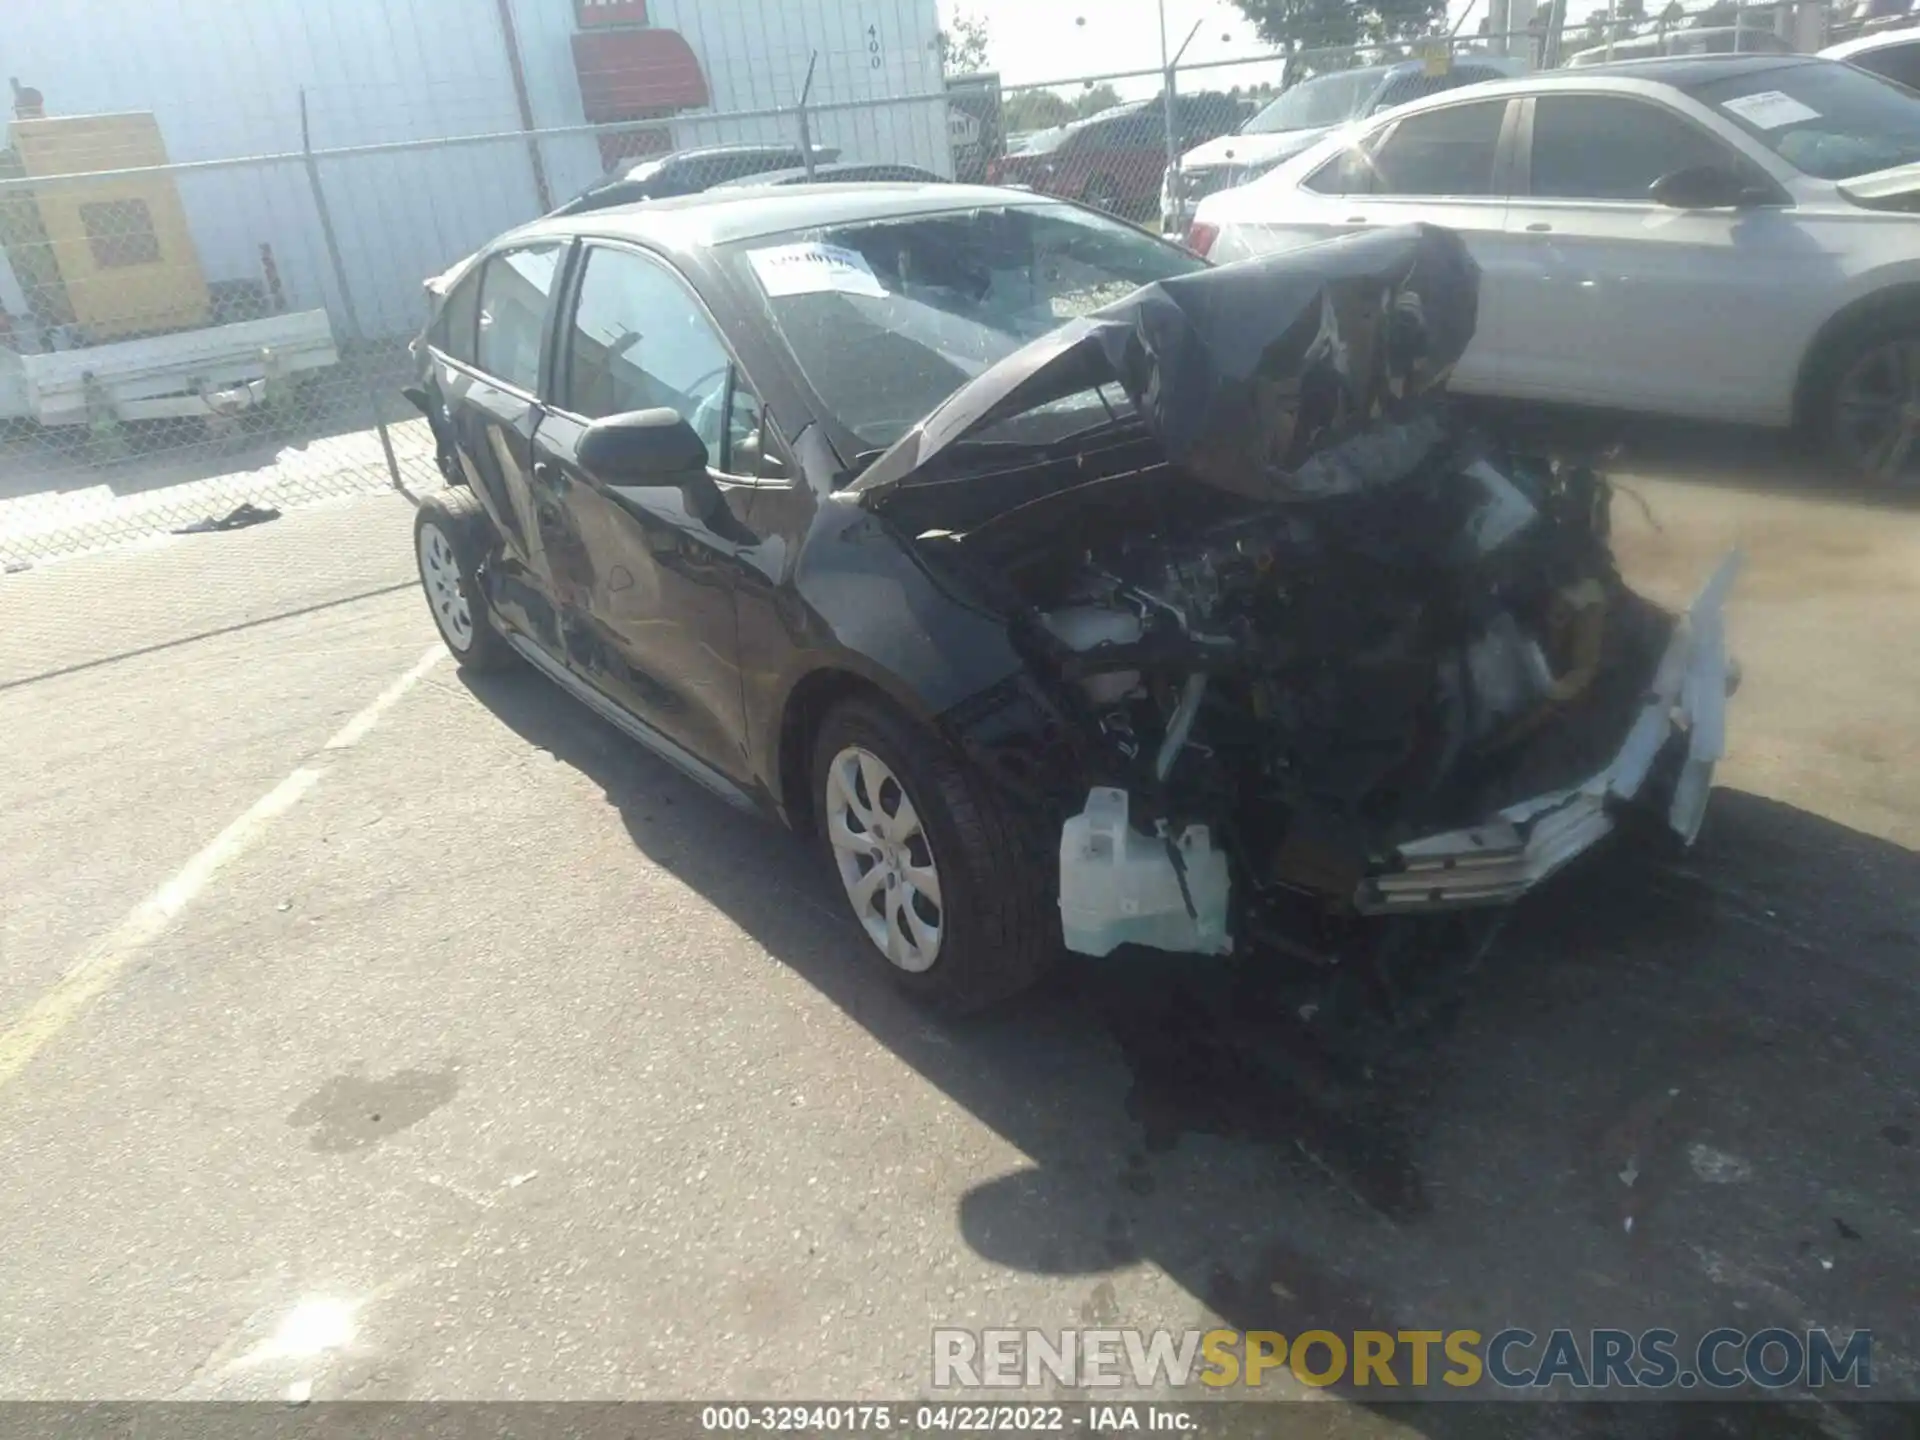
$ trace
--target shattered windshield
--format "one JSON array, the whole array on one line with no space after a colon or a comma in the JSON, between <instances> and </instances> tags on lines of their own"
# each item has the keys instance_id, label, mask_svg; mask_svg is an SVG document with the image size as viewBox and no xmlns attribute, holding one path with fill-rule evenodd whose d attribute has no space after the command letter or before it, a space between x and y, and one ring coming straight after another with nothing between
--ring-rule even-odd
<instances>
[{"instance_id":1,"label":"shattered windshield","mask_svg":"<svg viewBox=\"0 0 1920 1440\"><path fill-rule=\"evenodd\" d=\"M1802 172L1827 180L1845 180L1920 161L1920 95L1848 65L1815 61L1747 72L1692 87L1693 96L1723 114Z\"/></svg>"},{"instance_id":2,"label":"shattered windshield","mask_svg":"<svg viewBox=\"0 0 1920 1440\"><path fill-rule=\"evenodd\" d=\"M1022 206L946 212L760 237L735 247L732 259L765 298L772 323L826 409L867 447L890 446L964 383L1061 324L1120 300L1143 285L1204 268L1204 262L1122 223L1069 206ZM1100 423L1126 407L1125 397L1091 391L1047 406L1053 432L1083 409L1087 423Z\"/></svg>"}]
</instances>

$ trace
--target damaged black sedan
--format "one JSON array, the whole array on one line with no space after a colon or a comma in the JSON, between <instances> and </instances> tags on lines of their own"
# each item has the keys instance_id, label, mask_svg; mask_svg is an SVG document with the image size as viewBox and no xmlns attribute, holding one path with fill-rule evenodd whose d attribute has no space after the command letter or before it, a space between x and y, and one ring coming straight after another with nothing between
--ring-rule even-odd
<instances>
[{"instance_id":1,"label":"damaged black sedan","mask_svg":"<svg viewBox=\"0 0 1920 1440\"><path fill-rule=\"evenodd\" d=\"M464 666L524 660L713 791L819 835L855 919L911 992L962 1010L1019 992L1065 947L1095 957L1128 943L1199 955L1323 955L1373 925L1510 903L1638 812L1690 842L1702 820L1730 688L1721 617L1732 561L1676 616L1625 586L1608 545L1608 490L1589 470L1509 456L1448 413L1443 381L1474 332L1478 274L1455 236L1434 228L1379 232L1221 269L1085 209L1007 191L899 186L711 196L538 223L502 238L460 272L423 339L417 401L433 423L450 489L421 506L415 534L423 583L440 633Z\"/></svg>"}]
</instances>

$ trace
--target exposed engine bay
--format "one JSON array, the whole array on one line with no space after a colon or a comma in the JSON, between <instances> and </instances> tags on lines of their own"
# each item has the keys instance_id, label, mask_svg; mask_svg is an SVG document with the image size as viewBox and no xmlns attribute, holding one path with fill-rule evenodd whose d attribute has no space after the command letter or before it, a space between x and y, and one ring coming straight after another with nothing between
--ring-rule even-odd
<instances>
[{"instance_id":1,"label":"exposed engine bay","mask_svg":"<svg viewBox=\"0 0 1920 1440\"><path fill-rule=\"evenodd\" d=\"M1510 454L1460 423L1440 390L1471 335L1478 273L1455 235L1426 227L1376 234L1150 286L969 386L862 478L870 506L910 532L927 563L1004 614L1031 671L1021 695L997 697L955 722L978 758L1061 827L1061 915L1069 948L1100 955L1125 942L1209 954L1298 935L1298 915L1422 913L1510 901L1604 836L1628 803L1653 804L1691 842L1721 745L1728 672L1718 612L1735 567L1724 566L1687 617L1665 612L1623 584L1609 545L1610 487L1592 469Z\"/></svg>"}]
</instances>

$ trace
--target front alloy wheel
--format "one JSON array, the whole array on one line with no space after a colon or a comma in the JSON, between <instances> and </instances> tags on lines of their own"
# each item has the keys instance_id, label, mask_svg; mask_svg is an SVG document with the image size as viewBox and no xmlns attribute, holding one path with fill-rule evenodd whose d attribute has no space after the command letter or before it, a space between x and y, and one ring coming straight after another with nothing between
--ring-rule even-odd
<instances>
[{"instance_id":1,"label":"front alloy wheel","mask_svg":"<svg viewBox=\"0 0 1920 1440\"><path fill-rule=\"evenodd\" d=\"M1841 375L1834 393L1833 434L1844 460L1860 476L1888 488L1911 485L1920 479L1920 339L1903 336L1881 340L1859 352Z\"/></svg>"},{"instance_id":2,"label":"front alloy wheel","mask_svg":"<svg viewBox=\"0 0 1920 1440\"><path fill-rule=\"evenodd\" d=\"M856 920L897 986L915 998L951 1013L977 1012L1026 988L1037 980L1059 948L1056 839L932 730L874 695L849 696L826 711L812 737L812 819Z\"/></svg>"},{"instance_id":3,"label":"front alloy wheel","mask_svg":"<svg viewBox=\"0 0 1920 1440\"><path fill-rule=\"evenodd\" d=\"M880 758L860 746L848 746L837 753L828 767L826 803L828 836L836 866L855 916L875 946L898 968L914 975L929 970L939 958L944 920L939 872L929 838L915 806L897 776Z\"/></svg>"}]
</instances>

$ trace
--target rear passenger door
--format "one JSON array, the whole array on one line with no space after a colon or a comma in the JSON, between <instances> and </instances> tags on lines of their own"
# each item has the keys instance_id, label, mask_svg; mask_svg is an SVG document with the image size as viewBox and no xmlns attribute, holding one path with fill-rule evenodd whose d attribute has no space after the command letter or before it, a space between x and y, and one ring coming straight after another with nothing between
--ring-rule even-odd
<instances>
[{"instance_id":1,"label":"rear passenger door","mask_svg":"<svg viewBox=\"0 0 1920 1440\"><path fill-rule=\"evenodd\" d=\"M589 625L594 643L581 654L601 688L673 741L735 780L747 777L744 719L737 656L736 591L758 539L746 527L759 479L760 404L697 292L674 269L648 252L610 242L588 242L556 349L552 403L539 429L536 485L561 518L566 538L554 546L554 574L564 607ZM723 506L703 516L677 488L632 485L588 475L577 462L579 442L594 419L661 406L678 411L704 441Z\"/></svg>"},{"instance_id":2,"label":"rear passenger door","mask_svg":"<svg viewBox=\"0 0 1920 1440\"><path fill-rule=\"evenodd\" d=\"M1458 231L1482 271L1479 315L1474 340L1455 373L1455 387L1469 390L1497 385L1507 335L1515 323L1512 306L1517 260L1505 226L1511 166L1510 102L1503 98L1450 104L1389 121L1353 151L1332 160L1306 182L1311 190L1341 197L1328 213L1339 233L1425 221Z\"/></svg>"},{"instance_id":3,"label":"rear passenger door","mask_svg":"<svg viewBox=\"0 0 1920 1440\"><path fill-rule=\"evenodd\" d=\"M543 580L545 573L537 511L531 488L532 440L541 415L539 395L549 315L565 249L562 243L548 242L495 252L451 291L428 341L433 350L435 379L467 482L493 517L512 556Z\"/></svg>"}]
</instances>

